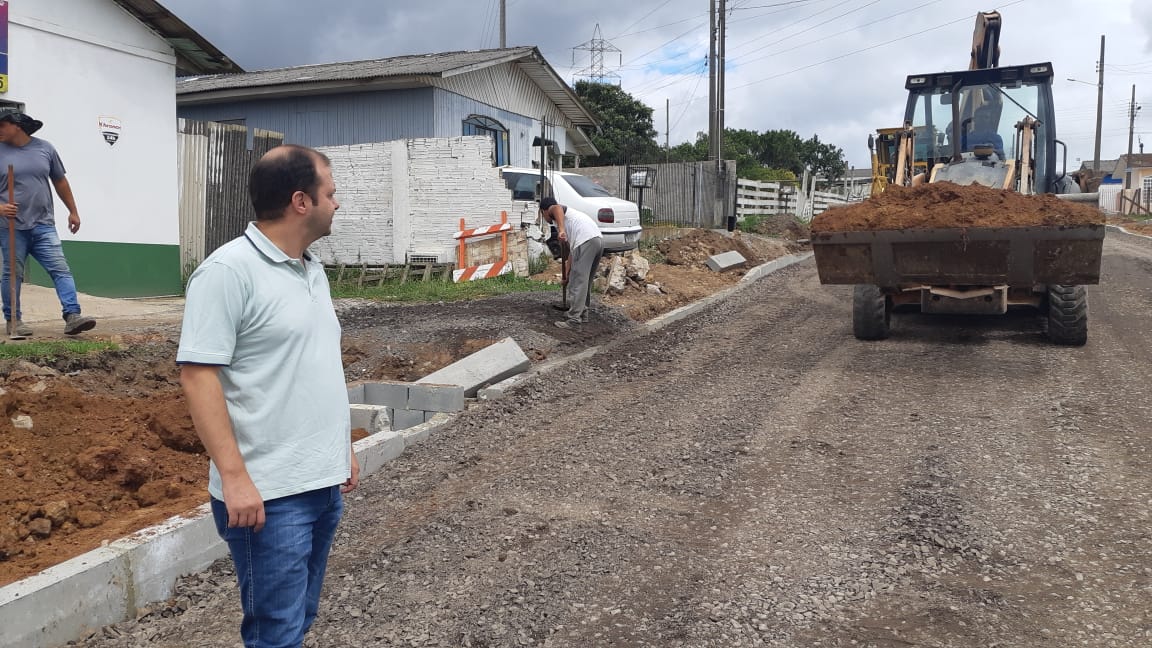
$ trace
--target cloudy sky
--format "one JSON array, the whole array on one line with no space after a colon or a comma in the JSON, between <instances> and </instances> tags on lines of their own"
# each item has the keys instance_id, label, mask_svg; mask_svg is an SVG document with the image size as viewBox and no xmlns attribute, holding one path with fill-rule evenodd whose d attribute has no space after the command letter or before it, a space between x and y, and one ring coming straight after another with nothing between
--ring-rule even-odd
<instances>
[{"instance_id":1,"label":"cloudy sky","mask_svg":"<svg viewBox=\"0 0 1152 648\"><path fill-rule=\"evenodd\" d=\"M1126 152L1132 87L1136 85L1136 102L1148 106L1137 114L1135 131L1152 153L1152 2L1145 0L1000 0L999 5L977 0L728 0L726 126L754 130L789 129L842 147L851 166L868 166L867 135L877 127L898 126L903 117L906 75L967 68L975 13L997 9L1003 16L1001 64L1008 65L1051 61L1054 65L1058 137L1069 145L1069 167L1093 158L1100 37L1106 35L1102 159L1115 158ZM498 0L161 0L163 4L248 70L443 51L485 49L499 47ZM507 0L507 45L535 45L569 83L592 65L586 48L596 33L618 51L604 54L604 72L617 76L624 89L654 109L654 121L663 143L667 124L672 145L691 140L708 125L708 0L583 0L577 3L534 0Z\"/></svg>"}]
</instances>

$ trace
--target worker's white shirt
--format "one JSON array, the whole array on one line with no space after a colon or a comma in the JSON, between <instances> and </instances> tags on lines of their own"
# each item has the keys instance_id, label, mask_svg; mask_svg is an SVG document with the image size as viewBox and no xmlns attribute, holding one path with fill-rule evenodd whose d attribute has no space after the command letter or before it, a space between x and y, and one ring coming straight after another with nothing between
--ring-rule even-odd
<instances>
[{"instance_id":1,"label":"worker's white shirt","mask_svg":"<svg viewBox=\"0 0 1152 648\"><path fill-rule=\"evenodd\" d=\"M597 223L591 216L571 207L567 207L564 216L564 220L569 246L573 249L594 238L601 238L601 233Z\"/></svg>"}]
</instances>

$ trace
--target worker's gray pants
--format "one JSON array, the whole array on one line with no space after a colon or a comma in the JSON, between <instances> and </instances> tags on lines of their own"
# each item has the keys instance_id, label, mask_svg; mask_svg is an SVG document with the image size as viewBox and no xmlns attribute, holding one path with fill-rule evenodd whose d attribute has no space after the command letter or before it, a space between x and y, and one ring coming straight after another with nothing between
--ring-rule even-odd
<instances>
[{"instance_id":1,"label":"worker's gray pants","mask_svg":"<svg viewBox=\"0 0 1152 648\"><path fill-rule=\"evenodd\" d=\"M596 237L585 242L571 251L567 290L569 306L566 316L569 321L574 322L586 321L587 317L586 311L591 302L591 290L594 275L603 254L602 237Z\"/></svg>"}]
</instances>

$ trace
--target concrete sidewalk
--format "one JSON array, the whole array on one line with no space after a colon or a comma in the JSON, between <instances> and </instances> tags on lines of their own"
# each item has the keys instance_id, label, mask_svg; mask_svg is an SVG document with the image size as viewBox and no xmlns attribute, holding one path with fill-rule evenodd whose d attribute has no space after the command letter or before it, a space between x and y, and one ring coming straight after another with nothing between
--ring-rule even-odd
<instances>
[{"instance_id":1,"label":"concrete sidewalk","mask_svg":"<svg viewBox=\"0 0 1152 648\"><path fill-rule=\"evenodd\" d=\"M171 318L179 319L183 313L184 299L180 297L121 299L97 297L79 293L78 299L82 312L99 320L137 319L159 316L165 319ZM41 324L62 325L62 319L60 303L53 288L24 284L21 293L22 319L30 325Z\"/></svg>"}]
</instances>

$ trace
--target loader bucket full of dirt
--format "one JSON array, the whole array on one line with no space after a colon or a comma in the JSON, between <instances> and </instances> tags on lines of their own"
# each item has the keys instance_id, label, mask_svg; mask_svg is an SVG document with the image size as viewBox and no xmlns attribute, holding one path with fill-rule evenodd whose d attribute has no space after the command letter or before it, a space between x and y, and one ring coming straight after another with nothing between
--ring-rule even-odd
<instances>
[{"instance_id":1,"label":"loader bucket full of dirt","mask_svg":"<svg viewBox=\"0 0 1152 648\"><path fill-rule=\"evenodd\" d=\"M1068 202L1051 195L1031 196L977 185L963 186L942 182L911 188L897 186L858 204L826 211L813 219L811 239L821 284L869 284L891 289L919 285L946 286L994 286L1029 287L1039 284L1079 285L1099 283L1103 239L1105 230L1103 215L1092 206Z\"/></svg>"}]
</instances>

